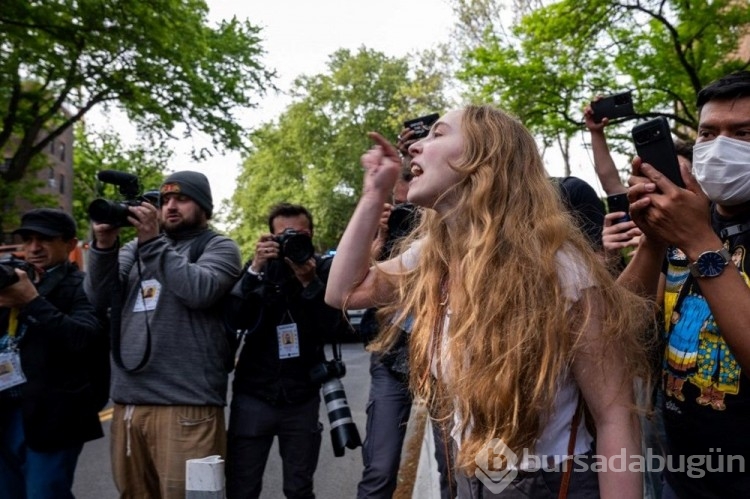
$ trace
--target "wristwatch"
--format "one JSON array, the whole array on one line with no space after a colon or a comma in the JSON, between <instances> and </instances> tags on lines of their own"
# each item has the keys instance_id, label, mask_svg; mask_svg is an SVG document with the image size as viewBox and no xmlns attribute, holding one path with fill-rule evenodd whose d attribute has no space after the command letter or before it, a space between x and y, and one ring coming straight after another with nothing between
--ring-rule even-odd
<instances>
[{"instance_id":1,"label":"wristwatch","mask_svg":"<svg viewBox=\"0 0 750 499\"><path fill-rule=\"evenodd\" d=\"M707 251L700 254L695 262L687 264L691 274L694 278L705 278L716 277L720 275L731 259L729 252L725 248L715 251Z\"/></svg>"}]
</instances>

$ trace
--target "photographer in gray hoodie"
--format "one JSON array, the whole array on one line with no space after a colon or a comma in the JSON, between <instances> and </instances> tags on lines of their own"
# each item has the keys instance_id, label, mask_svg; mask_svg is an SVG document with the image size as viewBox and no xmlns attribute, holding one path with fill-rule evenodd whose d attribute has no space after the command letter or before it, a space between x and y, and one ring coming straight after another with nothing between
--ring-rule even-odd
<instances>
[{"instance_id":1,"label":"photographer in gray hoodie","mask_svg":"<svg viewBox=\"0 0 750 499\"><path fill-rule=\"evenodd\" d=\"M235 242L225 237L206 233L213 207L209 181L199 172L181 171L170 175L160 188L160 207L145 203L129 207L128 221L137 231L136 239L119 248L119 225L104 223L93 223L94 236L85 285L87 295L98 309L110 308L112 324L112 376L111 397L115 403L111 431L113 476L121 497L140 497L183 498L185 493L185 460L216 454L225 456L226 442L224 414L228 375L232 365L233 350L227 339L222 318L214 305L229 291L241 270L240 252ZM191 248L194 244L205 246L199 257L192 262Z\"/></svg>"}]
</instances>

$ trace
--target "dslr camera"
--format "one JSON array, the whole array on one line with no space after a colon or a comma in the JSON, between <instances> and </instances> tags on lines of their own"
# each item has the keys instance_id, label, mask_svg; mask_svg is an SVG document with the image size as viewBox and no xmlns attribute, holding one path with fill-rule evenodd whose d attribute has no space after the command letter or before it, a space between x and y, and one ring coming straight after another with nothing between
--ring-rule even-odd
<instances>
[{"instance_id":1,"label":"dslr camera","mask_svg":"<svg viewBox=\"0 0 750 499\"><path fill-rule=\"evenodd\" d=\"M279 245L280 249L279 254L279 258L288 258L294 263L299 265L304 263L314 256L314 247L311 239L309 235L291 228L287 228L279 235L273 238Z\"/></svg>"},{"instance_id":2,"label":"dslr camera","mask_svg":"<svg viewBox=\"0 0 750 499\"><path fill-rule=\"evenodd\" d=\"M340 379L346 372L345 364L339 358L334 360L322 362L313 367L310 372L310 378L315 383L322 383L321 390L326 406L329 420L332 445L335 457L344 456L345 448L354 449L362 445L361 439L351 413L346 396L343 385Z\"/></svg>"},{"instance_id":3,"label":"dslr camera","mask_svg":"<svg viewBox=\"0 0 750 499\"><path fill-rule=\"evenodd\" d=\"M11 255L0 258L0 290L12 285L19 281L19 276L15 273L15 269L19 269L26 272L32 282L36 281L37 277L37 273L34 266L23 259L12 255Z\"/></svg>"},{"instance_id":4,"label":"dslr camera","mask_svg":"<svg viewBox=\"0 0 750 499\"><path fill-rule=\"evenodd\" d=\"M144 201L153 204L158 203L158 197L154 197L154 191L149 191L148 195L142 195L140 182L137 176L126 172L111 170L103 170L98 173L97 177L99 181L117 186L120 194L124 197L124 201L113 201L101 198L96 199L88 206L88 213L91 220L98 223L106 223L118 227L128 226L132 225L127 219L130 214L128 207L141 205Z\"/></svg>"}]
</instances>

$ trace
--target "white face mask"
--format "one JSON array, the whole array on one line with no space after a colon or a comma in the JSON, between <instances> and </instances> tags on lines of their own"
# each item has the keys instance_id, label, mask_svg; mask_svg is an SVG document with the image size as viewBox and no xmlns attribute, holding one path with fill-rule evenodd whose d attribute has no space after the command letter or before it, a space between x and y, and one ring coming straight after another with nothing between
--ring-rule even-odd
<instances>
[{"instance_id":1,"label":"white face mask","mask_svg":"<svg viewBox=\"0 0 750 499\"><path fill-rule=\"evenodd\" d=\"M732 206L741 204L750 201L750 142L743 141L722 136L719 136L713 140L695 144L693 151L693 171L698 182L704 192L710 200L721 205Z\"/></svg>"}]
</instances>

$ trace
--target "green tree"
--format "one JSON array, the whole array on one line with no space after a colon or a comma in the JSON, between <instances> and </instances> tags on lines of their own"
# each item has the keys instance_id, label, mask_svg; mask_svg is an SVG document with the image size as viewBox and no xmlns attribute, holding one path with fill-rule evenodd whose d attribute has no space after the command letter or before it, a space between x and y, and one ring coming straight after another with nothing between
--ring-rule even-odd
<instances>
[{"instance_id":1,"label":"green tree","mask_svg":"<svg viewBox=\"0 0 750 499\"><path fill-rule=\"evenodd\" d=\"M732 71L748 67L750 60L739 56L737 42L750 33L750 3L732 0L565 0L550 3L527 13L511 28L501 25L497 0L483 0L478 8L465 0L455 0L454 6L462 20L462 41L466 48L464 66L459 76L479 97L493 102L515 114L549 146L555 143L562 145L564 155L572 136L581 129L582 109L595 95L606 95L629 89L633 90L637 115L622 121L665 116L673 123L675 134L686 139L694 137L697 125L695 102L698 91L707 83ZM619 139L627 137L621 128ZM469 14L485 16L479 20Z\"/></svg>"},{"instance_id":2,"label":"green tree","mask_svg":"<svg viewBox=\"0 0 750 499\"><path fill-rule=\"evenodd\" d=\"M440 70L444 62L438 54L432 52L407 58L392 58L362 47L355 54L348 50L339 50L329 57L327 73L310 76L300 76L293 84L293 102L276 121L264 124L252 134L253 150L243 164L228 216L233 236L241 246L244 255L251 255L259 233L268 232L266 216L270 207L279 202L291 202L305 205L313 213L315 220L315 242L319 251L335 247L361 192L362 174L359 158L371 144L366 135L368 131L380 131L393 140L401 128L403 120L436 111L442 112L449 103L443 95L444 76Z\"/></svg>"},{"instance_id":3,"label":"green tree","mask_svg":"<svg viewBox=\"0 0 750 499\"><path fill-rule=\"evenodd\" d=\"M208 8L204 0L158 0L151 2L124 0L4 0L0 16L0 147L7 159L0 175L0 205L6 206L11 185L23 178L30 163L48 144L97 105L120 107L143 134L156 142L173 136L177 128L186 138L200 132L209 136L216 150L239 150L246 147L247 133L232 114L237 107L256 107L256 98L272 86L273 73L263 67L260 61L263 54L258 27L234 18L213 27L207 24ZM203 149L192 151L200 159L211 152Z\"/></svg>"},{"instance_id":4,"label":"green tree","mask_svg":"<svg viewBox=\"0 0 750 499\"><path fill-rule=\"evenodd\" d=\"M134 174L139 180L143 190L156 190L164 180L166 166L172 156L172 152L163 143L159 146L137 144L126 146L118 135L110 130L90 133L80 123L76 128L76 147L74 151L74 169L76 173L73 184L73 216L77 223L79 239L86 240L90 238L89 231L90 225L88 210L90 203L97 198L102 198L120 203L124 200L116 186L97 181L97 173L103 170L114 170ZM135 236L134 231L125 229L122 234L122 238L125 242Z\"/></svg>"}]
</instances>

